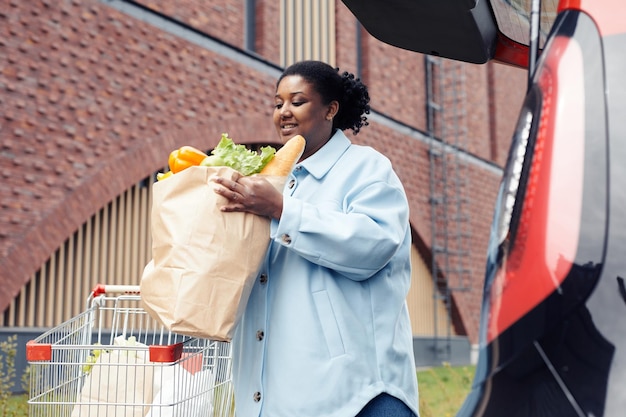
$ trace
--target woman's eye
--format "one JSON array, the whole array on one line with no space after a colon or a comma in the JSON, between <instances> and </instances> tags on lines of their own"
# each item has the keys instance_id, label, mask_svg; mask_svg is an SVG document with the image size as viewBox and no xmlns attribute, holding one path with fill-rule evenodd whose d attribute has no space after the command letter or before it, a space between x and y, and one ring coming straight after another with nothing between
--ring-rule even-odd
<instances>
[{"instance_id":1,"label":"woman's eye","mask_svg":"<svg viewBox=\"0 0 626 417\"><path fill-rule=\"evenodd\" d=\"M304 102L293 102L292 104L296 107L298 107L304 104Z\"/></svg>"},{"instance_id":2,"label":"woman's eye","mask_svg":"<svg viewBox=\"0 0 626 417\"><path fill-rule=\"evenodd\" d=\"M279 109L282 108L282 103L277 103L274 105L275 109Z\"/></svg>"}]
</instances>

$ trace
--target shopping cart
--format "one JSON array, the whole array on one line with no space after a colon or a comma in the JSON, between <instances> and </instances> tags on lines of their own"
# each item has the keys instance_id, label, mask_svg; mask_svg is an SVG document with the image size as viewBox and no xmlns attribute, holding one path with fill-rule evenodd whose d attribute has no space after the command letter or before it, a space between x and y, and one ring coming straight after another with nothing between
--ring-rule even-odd
<instances>
[{"instance_id":1,"label":"shopping cart","mask_svg":"<svg viewBox=\"0 0 626 417\"><path fill-rule=\"evenodd\" d=\"M230 343L185 336L169 332L149 316L141 306L138 286L97 285L88 298L85 311L27 343L26 355L30 368L29 416L36 417L207 417L229 417L234 415Z\"/></svg>"}]
</instances>

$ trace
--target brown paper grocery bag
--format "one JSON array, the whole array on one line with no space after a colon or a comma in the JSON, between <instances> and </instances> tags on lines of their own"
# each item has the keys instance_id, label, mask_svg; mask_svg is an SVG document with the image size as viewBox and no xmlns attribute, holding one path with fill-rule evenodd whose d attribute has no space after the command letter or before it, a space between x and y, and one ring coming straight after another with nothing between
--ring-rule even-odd
<instances>
[{"instance_id":1,"label":"brown paper grocery bag","mask_svg":"<svg viewBox=\"0 0 626 417\"><path fill-rule=\"evenodd\" d=\"M225 213L220 211L220 206L226 203L225 199L214 192L215 183L210 180L215 175L232 178L237 172L227 167L199 167L193 166L154 184L151 216L153 260L145 267L140 284L141 302L148 313L172 332L192 336L224 341L230 341L234 327L244 310L254 281L268 247L270 222L269 218L241 212ZM286 177L266 177L277 189L282 190Z\"/></svg>"}]
</instances>

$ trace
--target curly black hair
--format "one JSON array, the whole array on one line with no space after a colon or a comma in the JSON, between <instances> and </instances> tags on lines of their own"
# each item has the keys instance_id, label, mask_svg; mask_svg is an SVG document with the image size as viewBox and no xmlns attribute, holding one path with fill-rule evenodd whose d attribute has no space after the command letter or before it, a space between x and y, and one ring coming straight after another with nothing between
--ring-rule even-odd
<instances>
[{"instance_id":1,"label":"curly black hair","mask_svg":"<svg viewBox=\"0 0 626 417\"><path fill-rule=\"evenodd\" d=\"M356 135L362 127L369 124L365 115L370 114L369 95L366 85L352 74L347 72L339 73L339 68L335 68L321 61L305 60L293 64L285 69L277 81L276 87L285 76L296 75L303 77L321 96L324 104L328 104L335 99L339 104L338 112L333 119L333 128L342 130L351 129Z\"/></svg>"}]
</instances>

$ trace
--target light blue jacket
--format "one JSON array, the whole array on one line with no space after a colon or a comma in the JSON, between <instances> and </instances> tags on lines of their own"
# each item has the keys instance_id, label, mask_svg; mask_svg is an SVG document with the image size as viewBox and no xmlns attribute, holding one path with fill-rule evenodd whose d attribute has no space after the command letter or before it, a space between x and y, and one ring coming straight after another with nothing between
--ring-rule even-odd
<instances>
[{"instance_id":1,"label":"light blue jacket","mask_svg":"<svg viewBox=\"0 0 626 417\"><path fill-rule=\"evenodd\" d=\"M288 180L284 193L284 208L280 221L272 221L272 241L263 266L255 283L242 321L238 324L233 341L233 361L237 417L354 417L377 393L386 392L402 400L418 415L418 392L412 344L412 333L405 299L410 285L410 254L411 240L407 196L388 159L371 148L352 144L342 131L338 131L324 147L297 166Z\"/></svg>"}]
</instances>

